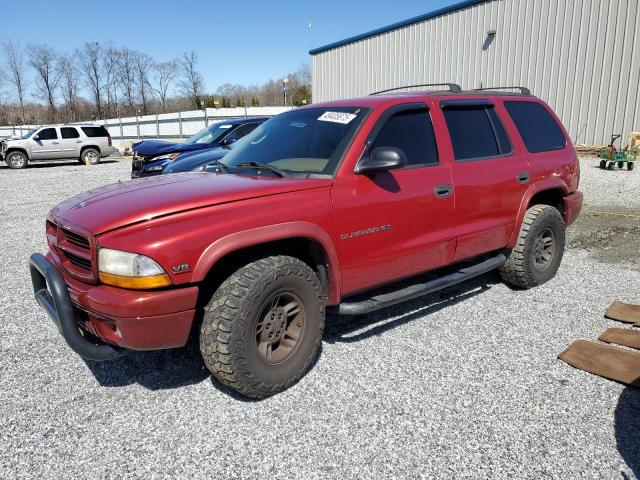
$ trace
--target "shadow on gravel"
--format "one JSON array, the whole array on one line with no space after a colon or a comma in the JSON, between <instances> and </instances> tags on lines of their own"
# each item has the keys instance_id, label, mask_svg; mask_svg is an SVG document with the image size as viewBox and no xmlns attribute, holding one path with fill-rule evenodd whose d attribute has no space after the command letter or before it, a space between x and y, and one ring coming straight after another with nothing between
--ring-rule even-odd
<instances>
[{"instance_id":1,"label":"shadow on gravel","mask_svg":"<svg viewBox=\"0 0 640 480\"><path fill-rule=\"evenodd\" d=\"M640 478L640 389L635 387L628 387L623 390L620 396L615 412L615 419L614 423L616 443L619 453L637 478Z\"/></svg>"},{"instance_id":2,"label":"shadow on gravel","mask_svg":"<svg viewBox=\"0 0 640 480\"><path fill-rule=\"evenodd\" d=\"M172 389L195 384L204 380L210 375L204 364L195 341L190 341L185 347L176 349L141 352L133 352L127 355L108 362L96 362L85 360L87 366L101 385L108 387L121 387L136 383L150 390Z\"/></svg>"},{"instance_id":3,"label":"shadow on gravel","mask_svg":"<svg viewBox=\"0 0 640 480\"><path fill-rule=\"evenodd\" d=\"M350 317L332 314L327 314L324 339L328 343L352 343L383 333L451 306L489 290L494 285L500 283L500 278L496 272L491 272L458 285L377 311L370 314ZM361 332L352 335L356 330Z\"/></svg>"}]
</instances>

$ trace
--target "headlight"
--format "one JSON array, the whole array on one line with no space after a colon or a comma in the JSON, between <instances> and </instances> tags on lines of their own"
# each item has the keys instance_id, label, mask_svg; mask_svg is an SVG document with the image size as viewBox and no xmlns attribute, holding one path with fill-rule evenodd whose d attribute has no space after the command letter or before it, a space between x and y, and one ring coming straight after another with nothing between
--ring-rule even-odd
<instances>
[{"instance_id":1,"label":"headlight","mask_svg":"<svg viewBox=\"0 0 640 480\"><path fill-rule=\"evenodd\" d=\"M98 254L99 278L103 283L123 288L140 289L149 289L167 286L171 284L169 277L159 265L153 260L143 255L104 248L101 248Z\"/></svg>"},{"instance_id":2,"label":"headlight","mask_svg":"<svg viewBox=\"0 0 640 480\"><path fill-rule=\"evenodd\" d=\"M162 163L162 164L150 166L146 167L145 170L146 172L150 172L161 171L164 169L165 165L165 163Z\"/></svg>"}]
</instances>

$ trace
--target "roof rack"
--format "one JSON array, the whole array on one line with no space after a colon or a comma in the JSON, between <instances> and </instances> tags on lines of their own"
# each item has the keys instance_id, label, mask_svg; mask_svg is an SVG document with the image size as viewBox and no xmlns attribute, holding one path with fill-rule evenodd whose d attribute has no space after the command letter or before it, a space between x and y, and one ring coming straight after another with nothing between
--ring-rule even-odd
<instances>
[{"instance_id":1,"label":"roof rack","mask_svg":"<svg viewBox=\"0 0 640 480\"><path fill-rule=\"evenodd\" d=\"M427 87L436 86L448 86L449 91L457 93L463 91L459 84L453 83L429 83L427 84L423 84L411 85L396 87L376 92L370 94L370 96L389 92L407 88Z\"/></svg>"},{"instance_id":2,"label":"roof rack","mask_svg":"<svg viewBox=\"0 0 640 480\"><path fill-rule=\"evenodd\" d=\"M520 86L504 86L500 87L489 87L473 89L473 91L485 91L498 90L515 89L520 90L520 93L524 95L531 95L531 91L526 87Z\"/></svg>"}]
</instances>

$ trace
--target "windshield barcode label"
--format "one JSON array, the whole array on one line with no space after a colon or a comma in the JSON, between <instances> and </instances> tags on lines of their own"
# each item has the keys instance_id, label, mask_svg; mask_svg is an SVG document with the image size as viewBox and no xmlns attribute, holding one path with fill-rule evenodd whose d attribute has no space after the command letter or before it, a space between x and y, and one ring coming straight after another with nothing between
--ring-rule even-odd
<instances>
[{"instance_id":1,"label":"windshield barcode label","mask_svg":"<svg viewBox=\"0 0 640 480\"><path fill-rule=\"evenodd\" d=\"M350 123L357 116L354 114L343 112L337 112L327 111L321 115L318 119L320 121L325 121L346 124Z\"/></svg>"}]
</instances>

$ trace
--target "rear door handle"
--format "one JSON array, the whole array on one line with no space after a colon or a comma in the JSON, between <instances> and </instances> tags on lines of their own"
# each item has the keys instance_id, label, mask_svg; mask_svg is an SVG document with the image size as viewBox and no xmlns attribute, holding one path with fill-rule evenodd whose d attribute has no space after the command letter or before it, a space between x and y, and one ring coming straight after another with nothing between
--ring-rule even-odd
<instances>
[{"instance_id":1,"label":"rear door handle","mask_svg":"<svg viewBox=\"0 0 640 480\"><path fill-rule=\"evenodd\" d=\"M521 172L523 173L518 173L516 177L519 184L525 184L529 182L530 176L528 172Z\"/></svg>"},{"instance_id":2,"label":"rear door handle","mask_svg":"<svg viewBox=\"0 0 640 480\"><path fill-rule=\"evenodd\" d=\"M83 141L81 140L77 140L76 143L83 143Z\"/></svg>"},{"instance_id":3,"label":"rear door handle","mask_svg":"<svg viewBox=\"0 0 640 480\"><path fill-rule=\"evenodd\" d=\"M434 194L436 198L444 198L449 197L452 193L453 190L451 185L445 184L443 185L437 185L434 189Z\"/></svg>"}]
</instances>

